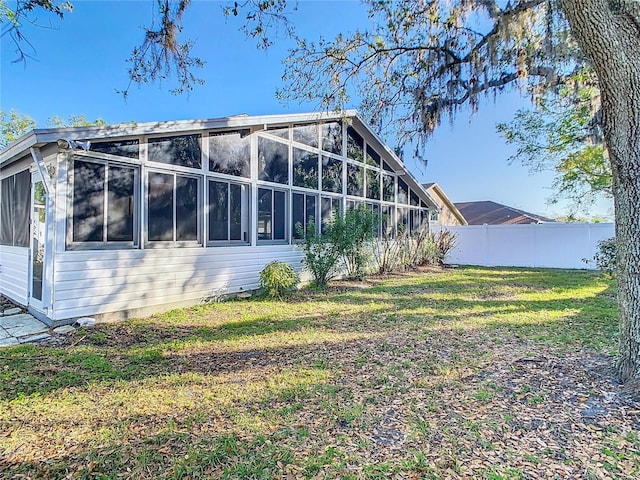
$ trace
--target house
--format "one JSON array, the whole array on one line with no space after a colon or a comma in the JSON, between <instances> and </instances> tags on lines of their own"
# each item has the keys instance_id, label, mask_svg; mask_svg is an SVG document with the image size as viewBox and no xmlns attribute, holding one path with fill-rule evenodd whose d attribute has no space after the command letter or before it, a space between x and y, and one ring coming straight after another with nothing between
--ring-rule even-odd
<instances>
[{"instance_id":1,"label":"house","mask_svg":"<svg viewBox=\"0 0 640 480\"><path fill-rule=\"evenodd\" d=\"M302 256L296 245L296 225L314 222L321 228L336 212L364 203L381 216L381 226L392 232L398 228L414 231L428 226L429 211L437 205L393 153L353 110L348 112L254 116L243 115L217 119L33 130L0 152L0 293L23 306L52 326L84 316L125 318L130 315L143 315L258 288L259 271L272 260L283 260L299 270Z\"/></svg>"},{"instance_id":2,"label":"house","mask_svg":"<svg viewBox=\"0 0 640 480\"><path fill-rule=\"evenodd\" d=\"M455 205L448 197L440 186L436 183L425 183L423 186L432 199L437 203L439 209L435 209L430 212L430 224L434 226L452 226L467 225L467 221Z\"/></svg>"},{"instance_id":3,"label":"house","mask_svg":"<svg viewBox=\"0 0 640 480\"><path fill-rule=\"evenodd\" d=\"M555 222L555 220L527 212L494 202L490 201L478 201L474 202L467 202L455 203L456 207L464 217L469 225L481 225L486 224L490 225L507 224L525 224Z\"/></svg>"}]
</instances>

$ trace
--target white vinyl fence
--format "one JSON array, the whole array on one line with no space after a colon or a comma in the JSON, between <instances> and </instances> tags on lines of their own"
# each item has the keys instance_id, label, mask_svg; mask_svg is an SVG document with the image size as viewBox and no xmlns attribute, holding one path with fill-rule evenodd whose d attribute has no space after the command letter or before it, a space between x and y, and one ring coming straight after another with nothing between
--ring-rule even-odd
<instances>
[{"instance_id":1,"label":"white vinyl fence","mask_svg":"<svg viewBox=\"0 0 640 480\"><path fill-rule=\"evenodd\" d=\"M597 242L615 236L614 223L591 224L587 223L542 223L544 224L512 225L455 226L441 227L457 234L457 247L447 256L446 263L488 266L507 266L594 269L593 257L597 250ZM584 263L584 258L591 259L591 263Z\"/></svg>"}]
</instances>

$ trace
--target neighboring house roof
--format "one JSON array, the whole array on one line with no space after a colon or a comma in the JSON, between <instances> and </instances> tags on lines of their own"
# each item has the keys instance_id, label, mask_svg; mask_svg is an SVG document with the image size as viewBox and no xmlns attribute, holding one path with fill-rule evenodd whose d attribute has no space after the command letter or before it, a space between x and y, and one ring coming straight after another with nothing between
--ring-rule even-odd
<instances>
[{"instance_id":1,"label":"neighboring house roof","mask_svg":"<svg viewBox=\"0 0 640 480\"><path fill-rule=\"evenodd\" d=\"M443 190L438 184L434 182L435 183L427 183L423 184L423 186L433 199L438 203L440 208L446 208L454 218L458 221L460 225L466 225L467 223L466 219L455 205L448 197Z\"/></svg>"},{"instance_id":2,"label":"neighboring house roof","mask_svg":"<svg viewBox=\"0 0 640 480\"><path fill-rule=\"evenodd\" d=\"M555 222L553 219L527 212L491 201L478 201L474 202L459 202L454 204L465 218L469 225L480 225L487 224L491 225L504 224L525 224Z\"/></svg>"}]
</instances>

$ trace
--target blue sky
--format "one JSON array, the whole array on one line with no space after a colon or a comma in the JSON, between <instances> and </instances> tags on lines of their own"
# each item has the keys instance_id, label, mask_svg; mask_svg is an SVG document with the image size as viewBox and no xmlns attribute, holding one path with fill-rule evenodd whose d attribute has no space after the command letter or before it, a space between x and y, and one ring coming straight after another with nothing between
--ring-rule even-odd
<instances>
[{"instance_id":1,"label":"blue sky","mask_svg":"<svg viewBox=\"0 0 640 480\"><path fill-rule=\"evenodd\" d=\"M193 53L207 61L205 69L198 74L207 83L182 97L170 94L171 82L132 88L127 102L115 92L128 86L127 59L133 47L141 42L143 35L142 27L150 21L152 9L151 1L124 0L114 1L74 0L75 10L62 21L40 14L37 21L48 28L28 28L23 31L34 48L35 59L23 63L12 63L16 58L15 47L7 36L2 37L0 68L0 107L4 112L12 109L30 115L43 127L52 115L63 117L82 113L89 119L104 118L108 123L213 118L245 113L252 115L311 111L317 109L314 103L284 105L275 98L275 90L280 87L283 70L281 62L291 44L287 39L276 39L275 46L265 51L257 49L255 43L239 31L240 21L222 16L223 1L194 0L185 20L185 34L196 41ZM482 102L480 111L472 117L462 110L451 127L447 121L437 130L426 151L427 166L405 159L415 176L423 182L438 182L453 201L492 200L546 216L565 214L566 205L547 205L552 177L549 173L531 174L519 164L508 165L507 160L512 151L495 131L495 123L509 121L518 108L527 105L527 101L514 92ZM367 24L366 10L358 1L342 0L302 1L297 11L290 17L300 35L310 39L352 31ZM611 212L609 202L601 202L592 213L603 215ZM357 108L359 102L354 98L350 107Z\"/></svg>"}]
</instances>

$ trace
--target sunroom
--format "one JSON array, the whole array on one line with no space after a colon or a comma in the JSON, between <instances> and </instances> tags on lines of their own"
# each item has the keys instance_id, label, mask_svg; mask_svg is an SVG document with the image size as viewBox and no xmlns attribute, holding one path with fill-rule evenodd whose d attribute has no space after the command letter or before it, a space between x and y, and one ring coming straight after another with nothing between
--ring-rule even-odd
<instances>
[{"instance_id":1,"label":"sunroom","mask_svg":"<svg viewBox=\"0 0 640 480\"><path fill-rule=\"evenodd\" d=\"M66 323L83 316L126 318L131 315L142 315L256 289L261 268L274 259L286 261L300 271L301 261L296 225L314 221L321 230L335 215L362 203L381 216L380 231L392 236L396 230L415 231L428 227L429 211L438 207L395 155L353 110L339 113L250 116L243 115L218 119L34 130L0 152L0 293L22 305L51 325Z\"/></svg>"}]
</instances>

